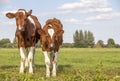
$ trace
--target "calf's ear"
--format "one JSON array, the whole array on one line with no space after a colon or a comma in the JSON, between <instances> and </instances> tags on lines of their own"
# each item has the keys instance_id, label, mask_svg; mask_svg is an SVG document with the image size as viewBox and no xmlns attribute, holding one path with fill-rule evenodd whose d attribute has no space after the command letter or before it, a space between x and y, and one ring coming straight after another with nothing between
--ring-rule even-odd
<instances>
[{"instance_id":1,"label":"calf's ear","mask_svg":"<svg viewBox=\"0 0 120 81\"><path fill-rule=\"evenodd\" d=\"M46 35L45 31L41 29L39 30L38 31L38 32L41 36Z\"/></svg>"},{"instance_id":2,"label":"calf's ear","mask_svg":"<svg viewBox=\"0 0 120 81\"><path fill-rule=\"evenodd\" d=\"M27 12L27 16L30 16L32 14L32 10L31 10Z\"/></svg>"},{"instance_id":3,"label":"calf's ear","mask_svg":"<svg viewBox=\"0 0 120 81\"><path fill-rule=\"evenodd\" d=\"M59 30L56 34L56 35L61 36L64 32L64 30Z\"/></svg>"},{"instance_id":4,"label":"calf's ear","mask_svg":"<svg viewBox=\"0 0 120 81\"><path fill-rule=\"evenodd\" d=\"M9 19L14 18L15 18L15 13L6 13L6 17L11 18Z\"/></svg>"}]
</instances>

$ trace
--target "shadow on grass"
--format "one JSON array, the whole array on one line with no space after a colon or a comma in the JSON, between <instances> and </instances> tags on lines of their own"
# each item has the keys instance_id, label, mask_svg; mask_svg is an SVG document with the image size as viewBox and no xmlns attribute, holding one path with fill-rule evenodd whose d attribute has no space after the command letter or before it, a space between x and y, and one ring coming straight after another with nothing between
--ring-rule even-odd
<instances>
[{"instance_id":1,"label":"shadow on grass","mask_svg":"<svg viewBox=\"0 0 120 81\"><path fill-rule=\"evenodd\" d=\"M6 69L17 68L18 68L20 67L16 65L14 66L6 65L4 66L0 66L0 69L4 69L2 70Z\"/></svg>"},{"instance_id":2,"label":"shadow on grass","mask_svg":"<svg viewBox=\"0 0 120 81\"><path fill-rule=\"evenodd\" d=\"M5 70L3 69L8 69L19 68L21 66L13 65L15 66L10 65L6 65L4 66L0 66L0 69ZM68 68L69 69L73 66L69 65L58 65L58 70L62 70L61 71L65 69L66 68L67 69ZM37 69L40 68L43 69L41 68L46 68L46 66L44 65L35 65L35 69L36 67Z\"/></svg>"},{"instance_id":3,"label":"shadow on grass","mask_svg":"<svg viewBox=\"0 0 120 81\"><path fill-rule=\"evenodd\" d=\"M71 69L73 67L70 65L58 65L57 70L59 72L63 72L67 69ZM46 66L44 65L35 65L35 68L39 69L38 68L42 69L46 69ZM50 68L51 70L53 69L51 68Z\"/></svg>"},{"instance_id":4,"label":"shadow on grass","mask_svg":"<svg viewBox=\"0 0 120 81\"><path fill-rule=\"evenodd\" d=\"M72 65L58 65L57 70L57 74L58 76L62 74L65 74L66 72L66 74L70 72L70 70L72 67ZM35 72L37 72L35 73L40 72L45 75L45 71L46 67L45 65L36 65L35 68ZM50 68L50 69L52 73L52 68ZM42 75L41 74L41 76L42 76Z\"/></svg>"}]
</instances>

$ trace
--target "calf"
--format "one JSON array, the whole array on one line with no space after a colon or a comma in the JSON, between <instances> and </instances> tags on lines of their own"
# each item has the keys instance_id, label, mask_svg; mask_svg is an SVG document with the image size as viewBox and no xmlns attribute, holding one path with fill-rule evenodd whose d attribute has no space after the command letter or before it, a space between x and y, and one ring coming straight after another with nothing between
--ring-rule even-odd
<instances>
[{"instance_id":1,"label":"calf","mask_svg":"<svg viewBox=\"0 0 120 81\"><path fill-rule=\"evenodd\" d=\"M50 65L52 64L53 67L52 72L52 76L56 76L56 72L57 60L59 48L63 41L63 36L64 30L62 29L62 25L60 21L58 19L54 18L52 19L50 19L46 21L46 25L42 28L44 29L39 31L39 32L41 36L40 43L41 41L42 50L45 57L46 71L46 77L50 77ZM50 53L50 58L49 60L48 53L49 51Z\"/></svg>"},{"instance_id":2,"label":"calf","mask_svg":"<svg viewBox=\"0 0 120 81\"><path fill-rule=\"evenodd\" d=\"M32 74L33 74L34 58L35 50L35 46L37 42L40 38L40 35L38 34L38 30L42 29L41 28L41 26L36 16L30 15L32 14L32 10L28 11L30 12L25 12L27 11L23 9L19 9L16 13L12 13L8 12L6 15L7 17L11 19L11 18L15 18L16 20L16 27L17 25L15 36L17 37L18 41L18 47L20 51L21 62L20 65L20 73L24 73L24 65L25 63L25 67L29 67L29 73Z\"/></svg>"}]
</instances>

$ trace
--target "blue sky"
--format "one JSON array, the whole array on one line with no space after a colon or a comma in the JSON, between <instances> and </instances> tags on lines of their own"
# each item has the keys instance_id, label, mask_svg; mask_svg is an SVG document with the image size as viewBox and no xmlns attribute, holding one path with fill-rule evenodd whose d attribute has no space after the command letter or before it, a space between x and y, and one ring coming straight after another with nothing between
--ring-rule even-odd
<instances>
[{"instance_id":1,"label":"blue sky","mask_svg":"<svg viewBox=\"0 0 120 81\"><path fill-rule=\"evenodd\" d=\"M5 15L6 12L14 12L21 8L26 9L24 10L29 11L31 8L33 11L32 15L36 15L40 22L43 27L47 19L55 17L59 19L60 19L63 24L65 33L64 34L64 42L73 42L73 34L75 31L76 30L88 30L92 32L93 32L95 38L95 42L99 40L103 40L105 44L107 42L108 38L112 38L116 41L115 42L120 44L120 0L0 0L0 30L1 34L0 35L0 39L4 38L8 38L12 41L15 36L15 32L16 28L15 19L8 19Z\"/></svg>"}]
</instances>

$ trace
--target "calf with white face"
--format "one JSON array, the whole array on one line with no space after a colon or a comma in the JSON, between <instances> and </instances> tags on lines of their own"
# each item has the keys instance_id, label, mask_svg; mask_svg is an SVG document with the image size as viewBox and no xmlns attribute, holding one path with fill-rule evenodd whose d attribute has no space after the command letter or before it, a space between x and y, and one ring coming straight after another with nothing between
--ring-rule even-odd
<instances>
[{"instance_id":1,"label":"calf with white face","mask_svg":"<svg viewBox=\"0 0 120 81\"><path fill-rule=\"evenodd\" d=\"M15 18L16 19L16 23L17 29L16 27L16 32L15 34L18 40L18 47L20 51L21 62L20 65L20 73L24 73L24 67L29 67L29 73L32 74L33 74L34 59L35 49L35 45L39 39L40 37L40 36L37 32L37 30L41 29L41 25L40 24L35 16L31 15L32 14L32 10L31 10L28 12L27 12L23 9L19 9L16 13L12 13L10 12L6 14L7 17L11 19L11 18Z\"/></svg>"},{"instance_id":2,"label":"calf with white face","mask_svg":"<svg viewBox=\"0 0 120 81\"><path fill-rule=\"evenodd\" d=\"M57 61L59 48L61 44L60 42L64 41L61 39L61 38L64 32L63 30L58 28L57 30L55 26L54 28L55 25L51 24L48 24L44 26L43 29L44 30L39 31L39 32L41 36L40 43L41 41L42 50L45 57L46 71L46 77L50 77L50 65L52 64L53 67L52 72L52 76L56 76L56 71ZM50 58L49 60L48 53L49 51L50 53Z\"/></svg>"}]
</instances>

